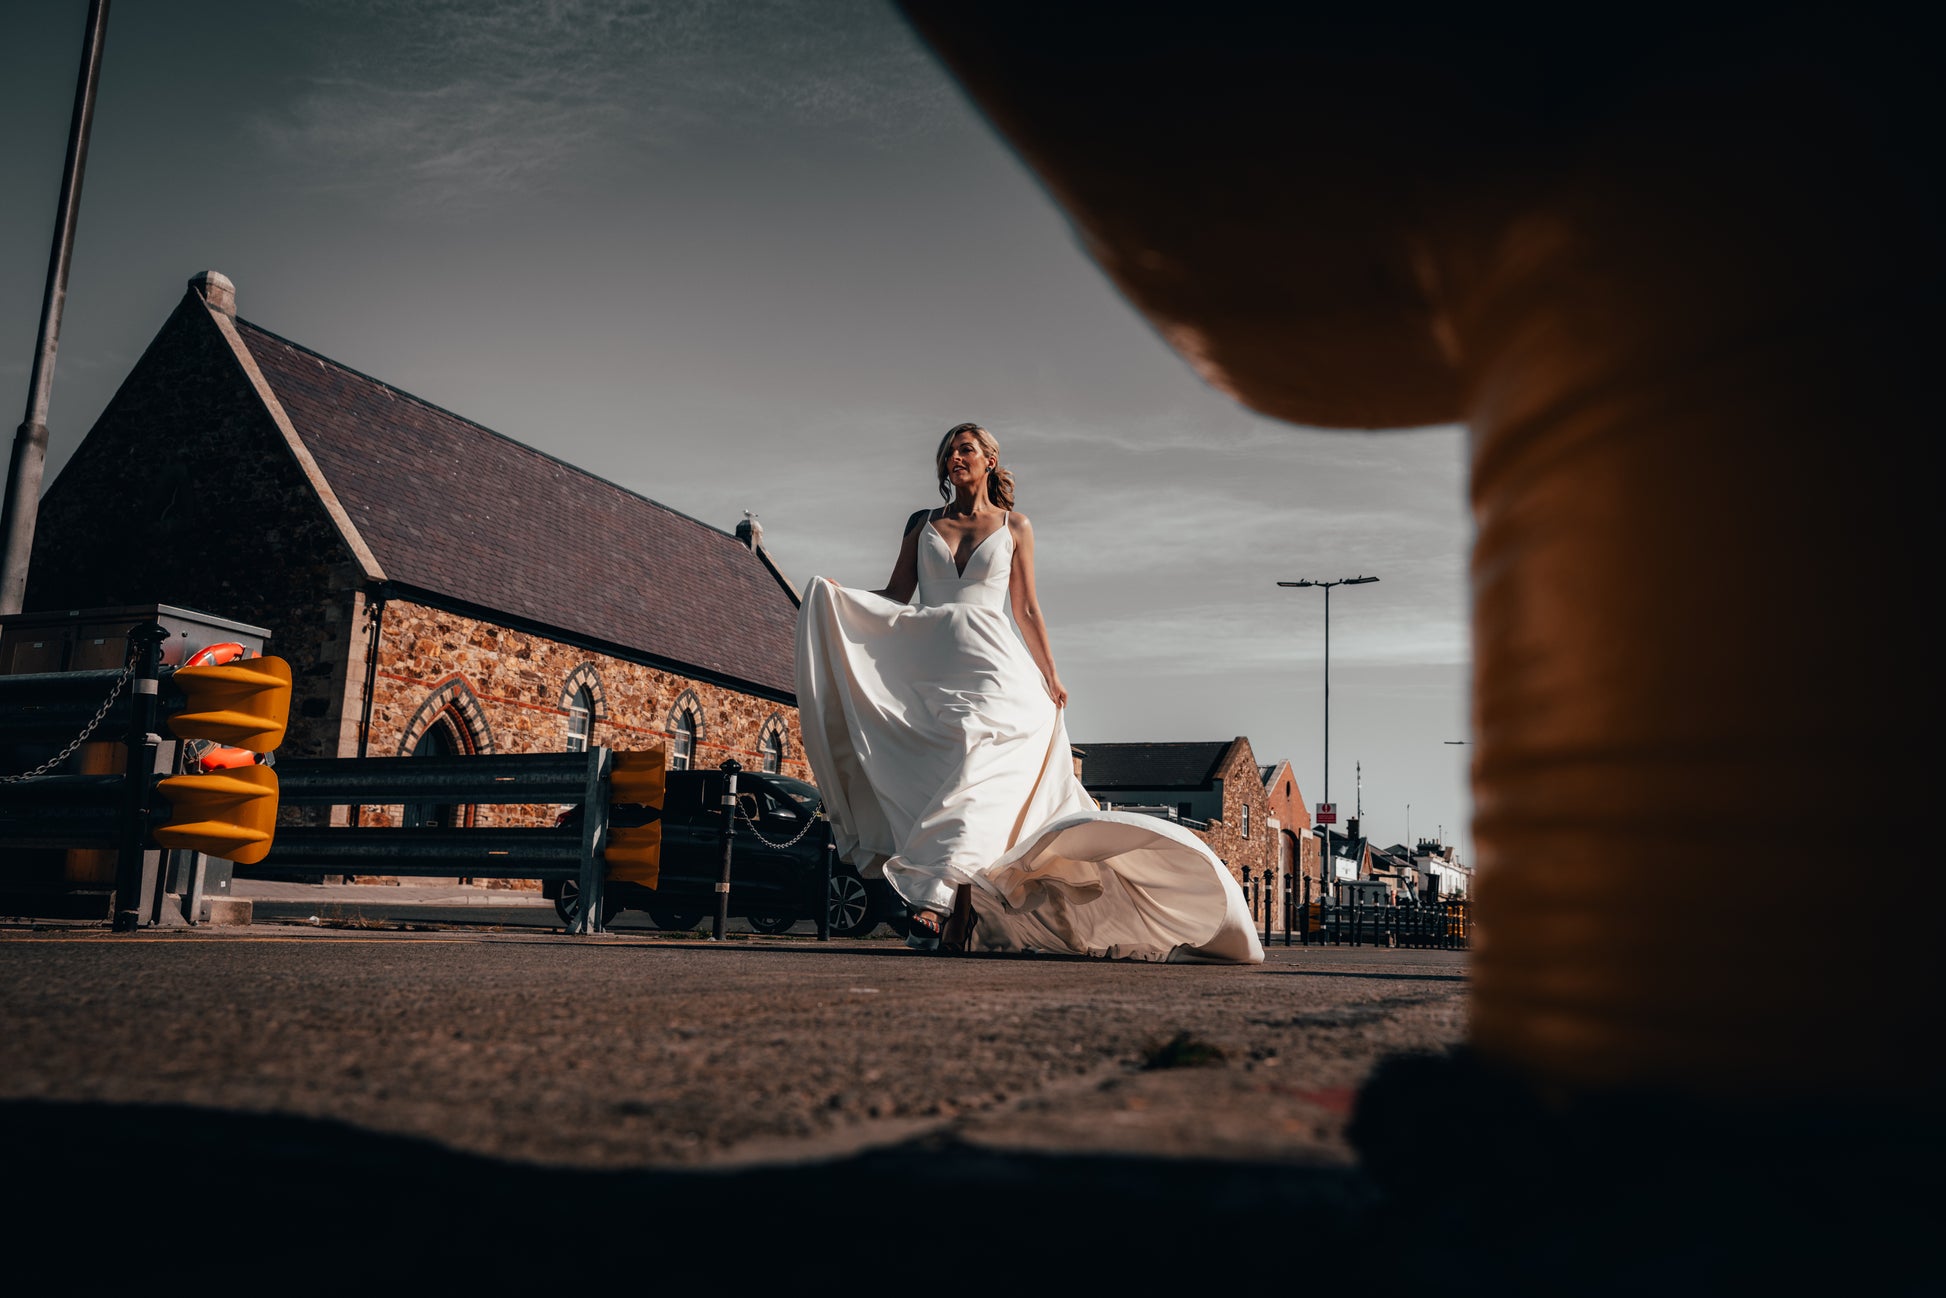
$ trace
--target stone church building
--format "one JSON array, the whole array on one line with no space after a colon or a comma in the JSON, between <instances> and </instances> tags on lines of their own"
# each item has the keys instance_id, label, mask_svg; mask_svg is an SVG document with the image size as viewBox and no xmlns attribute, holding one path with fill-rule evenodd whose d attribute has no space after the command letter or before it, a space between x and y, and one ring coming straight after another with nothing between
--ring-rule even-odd
<instances>
[{"instance_id":1,"label":"stone church building","mask_svg":"<svg viewBox=\"0 0 1946 1298\"><path fill-rule=\"evenodd\" d=\"M620 749L668 748L672 766L737 761L807 779L794 703L793 640L799 598L748 522L726 532L585 472L236 317L235 289L222 274L201 273L43 498L25 606L35 611L161 601L271 628L270 651L291 660L296 678L286 755L331 756L570 751L601 743ZM480 824L535 819L546 809L477 807L451 813ZM399 809L367 808L363 823L389 822Z\"/></svg>"}]
</instances>

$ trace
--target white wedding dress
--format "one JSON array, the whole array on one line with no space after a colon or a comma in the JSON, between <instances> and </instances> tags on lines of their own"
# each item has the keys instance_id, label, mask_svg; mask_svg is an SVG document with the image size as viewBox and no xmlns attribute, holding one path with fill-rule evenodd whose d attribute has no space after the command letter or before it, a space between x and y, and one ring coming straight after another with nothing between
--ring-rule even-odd
<instances>
[{"instance_id":1,"label":"white wedding dress","mask_svg":"<svg viewBox=\"0 0 1946 1298\"><path fill-rule=\"evenodd\" d=\"M1189 830L1156 817L1100 810L1075 776L1066 727L1006 609L1014 543L1006 523L978 544L961 572L942 536L926 521L919 536L917 605L906 605L813 578L800 612L795 673L803 740L841 854L870 878L882 874L907 903L947 912L958 884L970 882L977 922L970 950L1031 951L1148 960L1256 963L1264 958L1242 892L1226 867Z\"/></svg>"}]
</instances>

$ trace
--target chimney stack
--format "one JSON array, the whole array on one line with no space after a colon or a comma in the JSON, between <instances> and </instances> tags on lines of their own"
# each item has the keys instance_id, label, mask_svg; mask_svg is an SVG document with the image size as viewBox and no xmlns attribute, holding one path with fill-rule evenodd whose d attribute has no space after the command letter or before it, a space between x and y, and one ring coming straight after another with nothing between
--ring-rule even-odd
<instances>
[{"instance_id":1,"label":"chimney stack","mask_svg":"<svg viewBox=\"0 0 1946 1298\"><path fill-rule=\"evenodd\" d=\"M744 519L736 525L734 533L737 539L754 552L761 546L763 531L757 514L744 510Z\"/></svg>"},{"instance_id":2,"label":"chimney stack","mask_svg":"<svg viewBox=\"0 0 1946 1298\"><path fill-rule=\"evenodd\" d=\"M235 286L229 278L218 271L207 270L192 277L188 282L189 288L199 296L211 309L234 319L236 314L235 297Z\"/></svg>"}]
</instances>

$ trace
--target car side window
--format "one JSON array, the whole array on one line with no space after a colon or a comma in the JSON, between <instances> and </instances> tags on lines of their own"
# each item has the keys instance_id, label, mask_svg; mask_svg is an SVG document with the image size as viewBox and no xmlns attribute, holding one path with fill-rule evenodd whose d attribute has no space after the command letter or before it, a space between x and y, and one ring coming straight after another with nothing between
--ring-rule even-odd
<instances>
[{"instance_id":1,"label":"car side window","mask_svg":"<svg viewBox=\"0 0 1946 1298\"><path fill-rule=\"evenodd\" d=\"M762 815L765 819L783 820L795 823L803 819L803 813L792 801L767 784L756 783L752 785L752 791L757 795Z\"/></svg>"},{"instance_id":2,"label":"car side window","mask_svg":"<svg viewBox=\"0 0 1946 1298\"><path fill-rule=\"evenodd\" d=\"M667 820L684 823L696 823L706 815L705 781L701 773L694 774L670 772L665 788L664 813Z\"/></svg>"}]
</instances>

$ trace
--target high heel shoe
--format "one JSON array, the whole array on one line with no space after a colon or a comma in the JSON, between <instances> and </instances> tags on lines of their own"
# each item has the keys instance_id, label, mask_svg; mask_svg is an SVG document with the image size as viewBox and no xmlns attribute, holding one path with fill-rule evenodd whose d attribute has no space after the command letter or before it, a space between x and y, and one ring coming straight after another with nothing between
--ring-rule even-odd
<instances>
[{"instance_id":1,"label":"high heel shoe","mask_svg":"<svg viewBox=\"0 0 1946 1298\"><path fill-rule=\"evenodd\" d=\"M972 905L972 884L960 884L956 887L952 909L941 928L940 941L941 950L949 954L964 954L968 951L978 920Z\"/></svg>"},{"instance_id":2,"label":"high heel shoe","mask_svg":"<svg viewBox=\"0 0 1946 1298\"><path fill-rule=\"evenodd\" d=\"M911 907L907 919L906 944L913 949L929 953L937 952L941 946L941 919L937 912L919 907ZM926 924L921 917L931 917L932 925Z\"/></svg>"}]
</instances>

